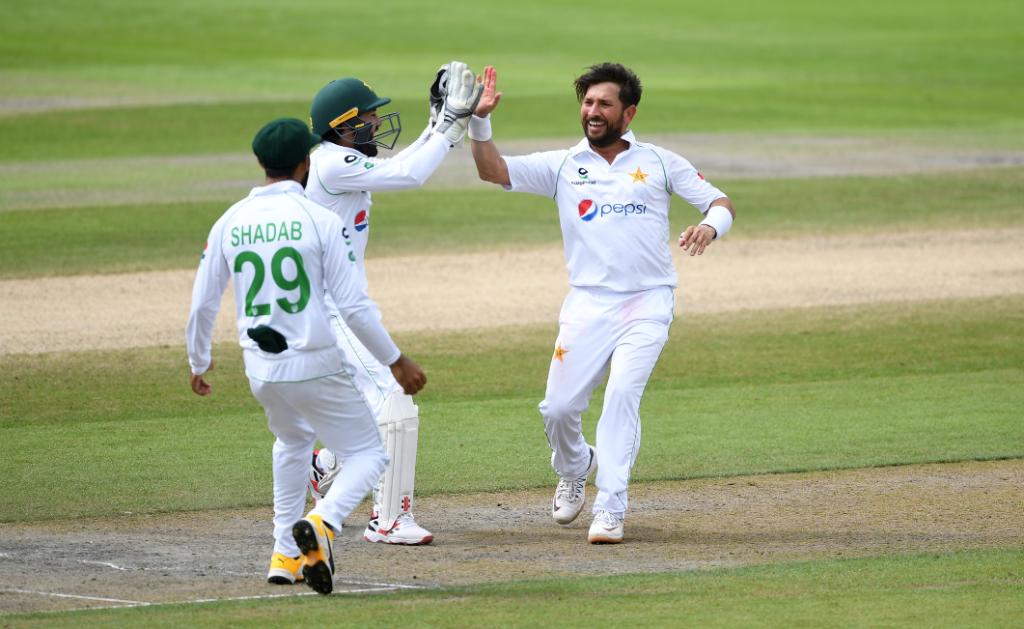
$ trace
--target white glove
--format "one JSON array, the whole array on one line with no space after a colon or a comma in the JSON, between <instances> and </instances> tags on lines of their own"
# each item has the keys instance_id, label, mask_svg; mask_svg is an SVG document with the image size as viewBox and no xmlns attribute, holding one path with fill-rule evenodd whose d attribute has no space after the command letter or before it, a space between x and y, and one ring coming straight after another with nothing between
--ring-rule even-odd
<instances>
[{"instance_id":1,"label":"white glove","mask_svg":"<svg viewBox=\"0 0 1024 629\"><path fill-rule=\"evenodd\" d=\"M466 64L453 60L449 65L446 95L441 113L434 128L435 132L443 134L452 145L459 144L465 136L469 120L479 101L483 91L483 86L477 82L474 75Z\"/></svg>"},{"instance_id":2,"label":"white glove","mask_svg":"<svg viewBox=\"0 0 1024 629\"><path fill-rule=\"evenodd\" d=\"M430 109L429 123L432 128L436 123L441 114L445 97L447 93L447 87L449 72L449 64L443 64L438 70L435 79L430 87L429 105Z\"/></svg>"}]
</instances>

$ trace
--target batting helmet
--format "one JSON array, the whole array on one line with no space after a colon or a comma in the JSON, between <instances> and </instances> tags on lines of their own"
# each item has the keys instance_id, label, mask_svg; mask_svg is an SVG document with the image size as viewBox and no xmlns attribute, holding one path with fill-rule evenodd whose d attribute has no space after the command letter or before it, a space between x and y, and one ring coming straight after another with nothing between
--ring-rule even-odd
<instances>
[{"instance_id":1,"label":"batting helmet","mask_svg":"<svg viewBox=\"0 0 1024 629\"><path fill-rule=\"evenodd\" d=\"M376 126L363 119L363 115L391 102L390 98L378 96L363 80L352 77L348 77L332 81L322 88L313 99L310 115L314 134L323 137L332 132L339 133L343 130L351 130L353 144L372 144L389 149L396 143L401 130L400 120L397 111L380 117L380 123Z\"/></svg>"}]
</instances>

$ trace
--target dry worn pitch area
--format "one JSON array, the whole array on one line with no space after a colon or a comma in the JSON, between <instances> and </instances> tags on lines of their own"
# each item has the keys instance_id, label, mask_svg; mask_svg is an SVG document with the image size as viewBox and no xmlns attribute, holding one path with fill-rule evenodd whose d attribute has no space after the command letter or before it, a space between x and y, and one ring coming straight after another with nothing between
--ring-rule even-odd
<instances>
[{"instance_id":1,"label":"dry worn pitch area","mask_svg":"<svg viewBox=\"0 0 1024 629\"><path fill-rule=\"evenodd\" d=\"M882 468L825 473L760 476L636 485L632 491L626 543L619 546L591 546L586 542L587 514L564 529L550 521L550 490L419 499L420 520L438 535L431 546L410 548L373 546L360 540L364 518L354 515L335 549L339 565L336 592L363 592L562 576L577 576L688 569L810 559L1024 546L1024 511L1020 507L1024 460ZM124 517L111 520L77 520L45 525L1 525L0 536L0 612L72 609L228 598L308 594L309 588L272 586L263 582L271 545L270 508L239 511Z\"/></svg>"},{"instance_id":2,"label":"dry worn pitch area","mask_svg":"<svg viewBox=\"0 0 1024 629\"><path fill-rule=\"evenodd\" d=\"M353 517L338 545L338 591L360 592L569 575L593 575L737 565L790 560L1024 546L1024 511L1020 507L1024 460L641 484L632 489L626 545L591 548L585 540L589 516L564 529L550 522L550 490L420 499L417 510L422 523L436 533L434 545L420 548L383 547L360 542L364 510ZM270 508L231 512L209 512L0 526L0 613L136 605L224 598L307 595L306 587L272 587L262 581L271 546ZM885 235L726 241L713 246L703 258L676 257L681 282L677 308L683 317L712 312L1011 295L1024 293L1024 229L932 231ZM559 247L529 250L371 260L370 285L392 330L445 330L554 322L567 285ZM65 351L181 343L193 271L174 271L125 275L0 281L0 353ZM217 340L232 338L230 316L222 316ZM429 430L429 409L424 409L424 430Z\"/></svg>"}]
</instances>

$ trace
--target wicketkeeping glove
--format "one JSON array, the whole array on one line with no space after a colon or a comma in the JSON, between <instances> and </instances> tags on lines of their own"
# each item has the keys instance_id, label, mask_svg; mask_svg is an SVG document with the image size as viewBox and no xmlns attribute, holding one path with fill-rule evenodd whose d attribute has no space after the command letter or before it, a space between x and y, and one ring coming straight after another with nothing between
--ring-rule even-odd
<instances>
[{"instance_id":1,"label":"wicketkeeping glove","mask_svg":"<svg viewBox=\"0 0 1024 629\"><path fill-rule=\"evenodd\" d=\"M445 97L447 93L447 87L449 72L449 64L443 64L438 70L435 79L430 87L430 94L429 99L430 113L429 120L432 127L435 125L442 112Z\"/></svg>"},{"instance_id":2,"label":"wicketkeeping glove","mask_svg":"<svg viewBox=\"0 0 1024 629\"><path fill-rule=\"evenodd\" d=\"M446 95L443 104L442 110L433 131L443 134L453 146L460 143L465 135L470 118L482 95L483 85L477 82L474 75L467 65L457 61L452 61L449 66Z\"/></svg>"}]
</instances>

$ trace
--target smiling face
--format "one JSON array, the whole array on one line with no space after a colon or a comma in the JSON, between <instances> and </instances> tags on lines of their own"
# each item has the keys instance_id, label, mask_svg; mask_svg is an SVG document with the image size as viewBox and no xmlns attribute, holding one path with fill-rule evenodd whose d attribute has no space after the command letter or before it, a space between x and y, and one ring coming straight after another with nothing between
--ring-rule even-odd
<instances>
[{"instance_id":1,"label":"smiling face","mask_svg":"<svg viewBox=\"0 0 1024 629\"><path fill-rule=\"evenodd\" d=\"M612 82L602 82L591 86L582 99L580 112L583 131L591 145L598 148L609 146L617 141L626 131L636 112L636 105L625 107L619 97L620 86Z\"/></svg>"}]
</instances>

